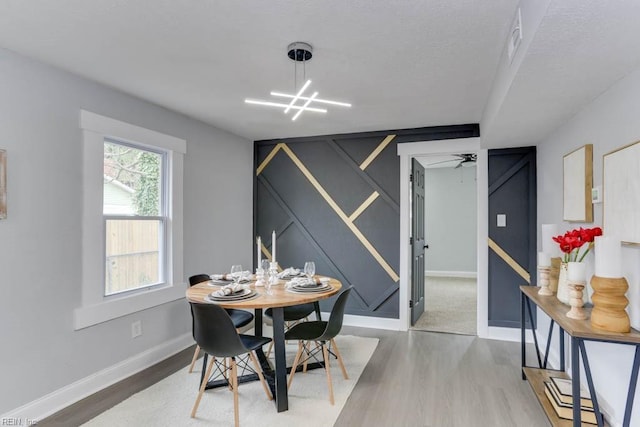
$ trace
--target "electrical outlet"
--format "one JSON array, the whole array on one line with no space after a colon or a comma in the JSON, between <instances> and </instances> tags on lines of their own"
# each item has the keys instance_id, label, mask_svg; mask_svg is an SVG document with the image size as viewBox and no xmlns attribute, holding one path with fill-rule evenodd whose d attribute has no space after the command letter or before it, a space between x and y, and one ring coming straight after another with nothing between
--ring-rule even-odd
<instances>
[{"instance_id":1,"label":"electrical outlet","mask_svg":"<svg viewBox=\"0 0 640 427\"><path fill-rule=\"evenodd\" d=\"M142 335L142 324L140 320L131 323L131 337L134 338L138 337Z\"/></svg>"}]
</instances>

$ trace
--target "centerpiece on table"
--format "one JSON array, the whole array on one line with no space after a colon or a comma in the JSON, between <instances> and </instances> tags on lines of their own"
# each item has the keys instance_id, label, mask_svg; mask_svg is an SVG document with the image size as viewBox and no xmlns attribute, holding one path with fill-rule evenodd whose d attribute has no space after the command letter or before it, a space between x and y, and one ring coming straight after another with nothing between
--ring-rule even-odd
<instances>
[{"instance_id":1,"label":"centerpiece on table","mask_svg":"<svg viewBox=\"0 0 640 427\"><path fill-rule=\"evenodd\" d=\"M601 227L585 228L580 228L568 231L563 235L556 236L552 238L559 246L564 255L560 269L557 293L557 298L564 304L569 305L569 290L567 281L568 277L569 263L581 263L590 250L593 246L595 237L603 235ZM585 271L582 267L580 270Z\"/></svg>"}]
</instances>

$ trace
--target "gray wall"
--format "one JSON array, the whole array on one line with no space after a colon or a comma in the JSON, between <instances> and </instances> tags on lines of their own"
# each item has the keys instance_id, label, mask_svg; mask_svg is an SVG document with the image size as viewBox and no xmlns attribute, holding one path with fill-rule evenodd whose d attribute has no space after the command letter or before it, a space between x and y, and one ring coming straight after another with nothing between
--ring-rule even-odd
<instances>
[{"instance_id":1,"label":"gray wall","mask_svg":"<svg viewBox=\"0 0 640 427\"><path fill-rule=\"evenodd\" d=\"M19 56L0 49L0 148L8 150L8 219L0 221L0 327L3 350L0 354L0 413L5 413L62 387L175 338L190 333L191 325L187 302L180 300L78 331L73 329L73 311L81 302L81 247L82 141L79 126L79 110L83 109L154 130L186 139L184 194L184 270L186 275L201 272L222 271L234 262L250 265L252 253L252 148L249 141L98 84ZM144 335L134 340L130 338L130 323L142 319Z\"/></svg>"},{"instance_id":2,"label":"gray wall","mask_svg":"<svg viewBox=\"0 0 640 427\"><path fill-rule=\"evenodd\" d=\"M430 247L425 252L425 268L430 275L436 272L477 272L477 223L476 219L477 213L476 166L461 168L426 168L425 173L425 180L426 186L425 195L426 243Z\"/></svg>"},{"instance_id":3,"label":"gray wall","mask_svg":"<svg viewBox=\"0 0 640 427\"><path fill-rule=\"evenodd\" d=\"M640 139L640 121L637 116L640 111L640 67L599 97L538 145L538 234L542 223L560 224L560 232L580 226L591 227L602 224L602 204L594 204L594 224L563 223L563 156L587 143L593 143L593 186L602 185L602 155ZM618 419L611 425L622 425L625 399L633 357L633 348L629 346L587 343L586 347L597 391L603 400L598 399L602 410ZM630 302L627 310L631 318L632 327L640 329L640 247L623 246L622 251L623 273L629 284L627 296ZM637 409L640 404L640 394L636 392L634 410L630 425L640 425L640 413ZM545 337L549 319L539 310L538 325ZM593 256L591 252L586 258L588 278L593 274ZM553 338L552 348L558 355L557 340ZM542 243L538 238L539 251Z\"/></svg>"}]
</instances>

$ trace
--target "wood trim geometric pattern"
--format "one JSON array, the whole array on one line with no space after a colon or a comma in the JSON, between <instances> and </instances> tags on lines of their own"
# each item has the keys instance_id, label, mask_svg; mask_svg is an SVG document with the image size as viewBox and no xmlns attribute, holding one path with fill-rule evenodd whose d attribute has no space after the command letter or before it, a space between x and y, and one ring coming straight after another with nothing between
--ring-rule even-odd
<instances>
[{"instance_id":1,"label":"wood trim geometric pattern","mask_svg":"<svg viewBox=\"0 0 640 427\"><path fill-rule=\"evenodd\" d=\"M363 162L360 166L360 170L365 170L376 158L397 135L388 135L380 144Z\"/></svg>"},{"instance_id":2,"label":"wood trim geometric pattern","mask_svg":"<svg viewBox=\"0 0 640 427\"><path fill-rule=\"evenodd\" d=\"M530 274L512 258L509 254L490 238L488 238L488 246L508 265L519 275L530 284L531 282Z\"/></svg>"},{"instance_id":3,"label":"wood trim geometric pattern","mask_svg":"<svg viewBox=\"0 0 640 427\"><path fill-rule=\"evenodd\" d=\"M398 319L399 313L399 295L400 193L400 161L396 150L399 143L473 137L479 137L479 126L475 124L353 133L258 141L254 141L254 234L262 237L262 253L271 259L270 235L272 230L276 230L278 241L278 260L281 267L300 266L307 260L315 260L317 273L334 277L347 286L354 286L347 307L347 314ZM330 300L323 305L323 310L330 307Z\"/></svg>"},{"instance_id":4,"label":"wood trim geometric pattern","mask_svg":"<svg viewBox=\"0 0 640 427\"><path fill-rule=\"evenodd\" d=\"M399 276L382 256L358 228L354 223L350 216L345 213L311 173L302 162L285 143L279 143L273 149L257 169L255 175L259 175L281 149L293 162L322 197L352 232L355 236L370 253L391 278L395 282L399 282ZM374 198L370 197L363 203L364 209L362 205L356 211L357 215L354 218L360 215L377 197L377 194ZM374 152L377 156L388 144L395 135L390 135L391 138L387 137L384 146L380 149L381 144Z\"/></svg>"}]
</instances>

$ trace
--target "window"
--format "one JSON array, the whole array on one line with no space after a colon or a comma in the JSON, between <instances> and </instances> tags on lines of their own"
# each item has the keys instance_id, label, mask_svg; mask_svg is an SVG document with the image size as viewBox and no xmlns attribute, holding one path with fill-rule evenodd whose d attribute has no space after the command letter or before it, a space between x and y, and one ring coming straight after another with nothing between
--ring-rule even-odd
<instances>
[{"instance_id":1,"label":"window","mask_svg":"<svg viewBox=\"0 0 640 427\"><path fill-rule=\"evenodd\" d=\"M107 139L104 143L104 169L103 212L105 223L105 262L104 295L108 296L145 287L158 285L164 282L166 268L165 231L167 220L165 199L166 153Z\"/></svg>"},{"instance_id":2,"label":"window","mask_svg":"<svg viewBox=\"0 0 640 427\"><path fill-rule=\"evenodd\" d=\"M182 193L173 189L182 189L183 175L183 157L186 150L186 141L167 135L82 110L80 120L83 133L82 303L75 311L75 328L79 329L185 297L186 286L182 281Z\"/></svg>"}]
</instances>

